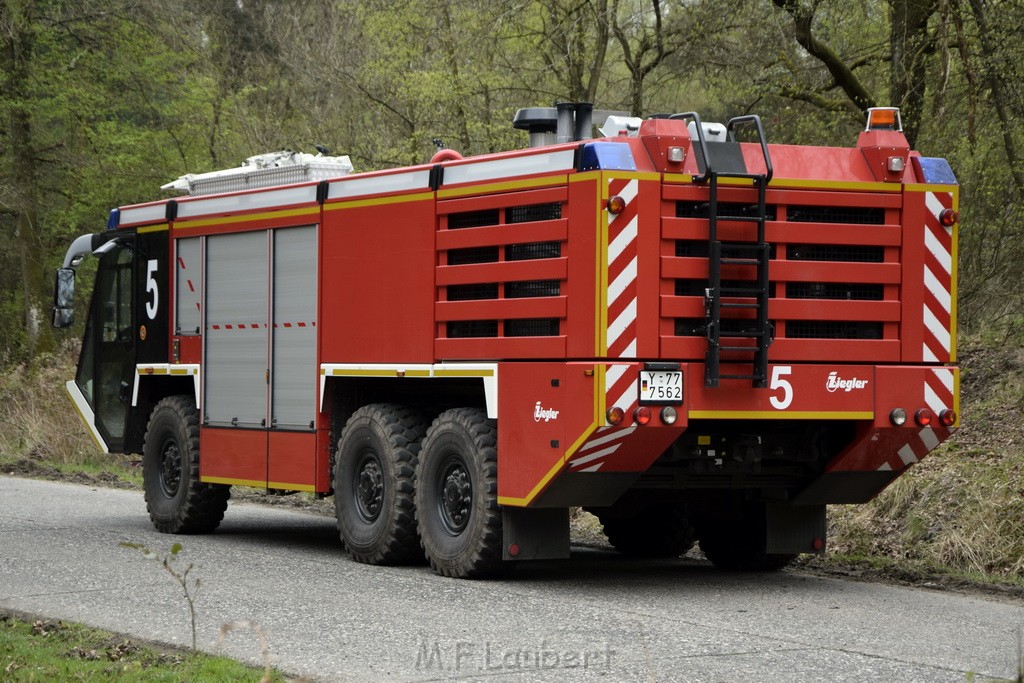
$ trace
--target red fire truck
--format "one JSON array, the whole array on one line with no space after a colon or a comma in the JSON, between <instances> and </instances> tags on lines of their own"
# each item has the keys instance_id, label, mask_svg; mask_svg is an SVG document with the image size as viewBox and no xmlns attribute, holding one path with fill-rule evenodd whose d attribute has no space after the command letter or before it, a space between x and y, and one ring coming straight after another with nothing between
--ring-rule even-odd
<instances>
[{"instance_id":1,"label":"red fire truck","mask_svg":"<svg viewBox=\"0 0 1024 683\"><path fill-rule=\"evenodd\" d=\"M355 560L382 565L428 560L438 573L456 577L485 577L507 561L568 557L570 507L596 513L615 549L630 555L675 556L696 543L717 567L768 570L825 547L827 503L865 503L946 439L959 423L956 348L957 182L947 162L910 151L895 108L873 109L855 147L769 145L756 115L711 125L692 112L641 119L612 115L594 140L590 104L519 110L513 125L530 133L530 148L468 158L443 149L427 165L351 174L347 159L267 154L238 169L185 177L171 187L190 189L189 196L113 209L106 231L76 239L56 277L54 325L70 325L75 267L90 252L100 257L77 373L67 391L102 450L142 454L147 508L157 530L170 533L209 533L223 520L231 485L334 496L340 537Z\"/></svg>"}]
</instances>

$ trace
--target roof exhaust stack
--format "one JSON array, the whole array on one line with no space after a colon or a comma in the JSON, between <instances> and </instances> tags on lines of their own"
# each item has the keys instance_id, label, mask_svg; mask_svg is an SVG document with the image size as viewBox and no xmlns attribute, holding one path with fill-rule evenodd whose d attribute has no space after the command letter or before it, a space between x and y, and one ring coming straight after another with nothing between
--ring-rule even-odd
<instances>
[{"instance_id":1,"label":"roof exhaust stack","mask_svg":"<svg viewBox=\"0 0 1024 683\"><path fill-rule=\"evenodd\" d=\"M557 144L566 143L574 141L575 127L574 119L575 109L575 104L570 102L556 102L555 106L557 111Z\"/></svg>"},{"instance_id":2,"label":"roof exhaust stack","mask_svg":"<svg viewBox=\"0 0 1024 683\"><path fill-rule=\"evenodd\" d=\"M529 131L529 147L533 148L556 144L560 144L592 139L593 118L594 112L592 103L556 102L554 107L544 107L519 109L514 116L513 128Z\"/></svg>"},{"instance_id":3,"label":"roof exhaust stack","mask_svg":"<svg viewBox=\"0 0 1024 683\"><path fill-rule=\"evenodd\" d=\"M593 103L577 103L575 113L575 140L579 141L592 139L593 123Z\"/></svg>"}]
</instances>

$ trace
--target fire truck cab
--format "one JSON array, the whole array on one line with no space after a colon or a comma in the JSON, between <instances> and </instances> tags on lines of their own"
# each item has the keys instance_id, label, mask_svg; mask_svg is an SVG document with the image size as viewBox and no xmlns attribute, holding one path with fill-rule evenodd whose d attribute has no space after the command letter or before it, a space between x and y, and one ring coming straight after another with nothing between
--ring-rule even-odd
<instances>
[{"instance_id":1,"label":"fire truck cab","mask_svg":"<svg viewBox=\"0 0 1024 683\"><path fill-rule=\"evenodd\" d=\"M90 253L99 261L77 372L67 391L100 449L142 455L147 509L156 528L169 533L209 533L222 521L232 485L334 496L340 537L355 560L383 565L428 560L441 575L470 578L493 574L504 561L569 557L569 509L581 506L598 515L613 547L632 556L675 556L697 543L717 567L779 569L799 553L824 551L826 504L866 502L946 439L957 426L956 277L958 186L947 162L909 150L895 108L873 109L855 147L770 145L756 115L710 125L693 112L642 119L613 113L593 140L590 104L559 103L555 108L520 109L513 124L531 135L528 149L466 158L446 149L426 165L354 174L347 158L280 153L253 157L243 167L182 178L164 187L189 195L113 209L105 231L75 239L56 277L54 326L72 324L75 268Z\"/></svg>"}]
</instances>

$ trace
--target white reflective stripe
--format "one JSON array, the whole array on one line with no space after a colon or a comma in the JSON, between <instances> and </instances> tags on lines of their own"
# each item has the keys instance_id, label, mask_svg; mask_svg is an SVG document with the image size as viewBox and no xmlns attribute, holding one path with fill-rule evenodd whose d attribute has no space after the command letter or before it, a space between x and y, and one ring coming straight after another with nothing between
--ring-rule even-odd
<instances>
[{"instance_id":1,"label":"white reflective stripe","mask_svg":"<svg viewBox=\"0 0 1024 683\"><path fill-rule=\"evenodd\" d=\"M608 343L610 347L623 333L630 324L636 320L636 312L637 300L634 298L626 308L608 328Z\"/></svg>"},{"instance_id":2,"label":"white reflective stripe","mask_svg":"<svg viewBox=\"0 0 1024 683\"><path fill-rule=\"evenodd\" d=\"M618 196L622 197L627 205L633 201L636 197L638 192L638 179L631 179L618 194Z\"/></svg>"},{"instance_id":3,"label":"white reflective stripe","mask_svg":"<svg viewBox=\"0 0 1024 683\"><path fill-rule=\"evenodd\" d=\"M941 443L931 427L924 427L919 434L921 440L929 452L933 450Z\"/></svg>"},{"instance_id":4,"label":"white reflective stripe","mask_svg":"<svg viewBox=\"0 0 1024 683\"><path fill-rule=\"evenodd\" d=\"M609 246L608 251L608 263L610 264L614 262L630 244L634 242L637 236L637 229L638 219L634 216ZM634 278L635 276L635 267L634 269Z\"/></svg>"},{"instance_id":5,"label":"white reflective stripe","mask_svg":"<svg viewBox=\"0 0 1024 683\"><path fill-rule=\"evenodd\" d=\"M605 378L606 390L611 387L614 386L623 375L631 366L624 364L610 366L606 371Z\"/></svg>"},{"instance_id":6,"label":"white reflective stripe","mask_svg":"<svg viewBox=\"0 0 1024 683\"><path fill-rule=\"evenodd\" d=\"M945 208L941 203L935 194L936 193L928 192L925 195L925 199L926 207L934 217L938 220L940 214Z\"/></svg>"},{"instance_id":7,"label":"white reflective stripe","mask_svg":"<svg viewBox=\"0 0 1024 683\"><path fill-rule=\"evenodd\" d=\"M933 372L936 378L952 393L954 386L953 371L948 369L934 369Z\"/></svg>"},{"instance_id":8,"label":"white reflective stripe","mask_svg":"<svg viewBox=\"0 0 1024 683\"><path fill-rule=\"evenodd\" d=\"M570 463L574 468L593 461L602 458L615 452L621 447L621 444L615 444L615 445L587 455L576 458L570 461Z\"/></svg>"},{"instance_id":9,"label":"white reflective stripe","mask_svg":"<svg viewBox=\"0 0 1024 683\"><path fill-rule=\"evenodd\" d=\"M280 208L300 204L312 203L316 201L316 185L303 186L218 197L184 200L178 202L177 219L190 218L234 212L273 208Z\"/></svg>"},{"instance_id":10,"label":"white reflective stripe","mask_svg":"<svg viewBox=\"0 0 1024 683\"><path fill-rule=\"evenodd\" d=\"M905 465L910 465L918 461L918 459L910 445L908 444L901 448L898 452L899 457Z\"/></svg>"},{"instance_id":11,"label":"white reflective stripe","mask_svg":"<svg viewBox=\"0 0 1024 683\"><path fill-rule=\"evenodd\" d=\"M618 357L625 358L631 358L636 357L636 340L634 339L623 351Z\"/></svg>"},{"instance_id":12,"label":"white reflective stripe","mask_svg":"<svg viewBox=\"0 0 1024 683\"><path fill-rule=\"evenodd\" d=\"M633 404L636 393L636 387L630 384L619 398L613 402L613 407L618 407L625 411L627 409Z\"/></svg>"},{"instance_id":13,"label":"white reflective stripe","mask_svg":"<svg viewBox=\"0 0 1024 683\"><path fill-rule=\"evenodd\" d=\"M496 160L464 163L444 167L444 184L448 185L508 178L518 176L573 170L574 166L575 149L527 155Z\"/></svg>"},{"instance_id":14,"label":"white reflective stripe","mask_svg":"<svg viewBox=\"0 0 1024 683\"><path fill-rule=\"evenodd\" d=\"M621 439L630 434L638 428L634 425L629 427L616 431L596 439L587 442L583 448L578 452L581 454L608 443Z\"/></svg>"},{"instance_id":15,"label":"white reflective stripe","mask_svg":"<svg viewBox=\"0 0 1024 683\"><path fill-rule=\"evenodd\" d=\"M926 362L938 362L938 359L928 346L927 344L923 344L923 360Z\"/></svg>"},{"instance_id":16,"label":"white reflective stripe","mask_svg":"<svg viewBox=\"0 0 1024 683\"><path fill-rule=\"evenodd\" d=\"M608 287L608 300L609 306L619 299L628 286L635 282L637 274L637 257L635 257Z\"/></svg>"},{"instance_id":17,"label":"white reflective stripe","mask_svg":"<svg viewBox=\"0 0 1024 683\"><path fill-rule=\"evenodd\" d=\"M951 311L951 296L949 291L939 281L931 271L927 264L924 267L924 282L926 287L935 297L943 308L947 313Z\"/></svg>"},{"instance_id":18,"label":"white reflective stripe","mask_svg":"<svg viewBox=\"0 0 1024 683\"><path fill-rule=\"evenodd\" d=\"M926 382L924 389L924 396L926 405L937 415L947 408L947 407L944 403L931 388Z\"/></svg>"},{"instance_id":19,"label":"white reflective stripe","mask_svg":"<svg viewBox=\"0 0 1024 683\"><path fill-rule=\"evenodd\" d=\"M892 469L891 465L887 462L886 462L877 468L877 471L892 471Z\"/></svg>"},{"instance_id":20,"label":"white reflective stripe","mask_svg":"<svg viewBox=\"0 0 1024 683\"><path fill-rule=\"evenodd\" d=\"M941 345L943 348L948 350L950 348L951 338L949 330L944 327L938 320L927 306L923 306L923 316L924 322L927 328Z\"/></svg>"},{"instance_id":21,"label":"white reflective stripe","mask_svg":"<svg viewBox=\"0 0 1024 683\"><path fill-rule=\"evenodd\" d=\"M109 453L110 449L96 427L95 415L91 407L76 382L74 380L66 382L66 389L81 417L93 437L97 443L105 453Z\"/></svg>"},{"instance_id":22,"label":"white reflective stripe","mask_svg":"<svg viewBox=\"0 0 1024 683\"><path fill-rule=\"evenodd\" d=\"M120 208L119 225L126 225L138 223L149 223L162 222L166 220L166 202L162 202L158 204L132 207Z\"/></svg>"},{"instance_id":23,"label":"white reflective stripe","mask_svg":"<svg viewBox=\"0 0 1024 683\"><path fill-rule=\"evenodd\" d=\"M603 462L595 465L591 467L580 470L580 472L585 472L589 473L596 472L602 467L604 463Z\"/></svg>"},{"instance_id":24,"label":"white reflective stripe","mask_svg":"<svg viewBox=\"0 0 1024 683\"><path fill-rule=\"evenodd\" d=\"M932 233L930 229L925 229L925 245L929 251L933 254L946 273L951 273L952 263L951 255Z\"/></svg>"},{"instance_id":25,"label":"white reflective stripe","mask_svg":"<svg viewBox=\"0 0 1024 683\"><path fill-rule=\"evenodd\" d=\"M353 176L331 182L328 186L327 200L335 199L350 198L368 195L415 190L430 190L429 170L415 171L382 175L370 177L363 177Z\"/></svg>"}]
</instances>

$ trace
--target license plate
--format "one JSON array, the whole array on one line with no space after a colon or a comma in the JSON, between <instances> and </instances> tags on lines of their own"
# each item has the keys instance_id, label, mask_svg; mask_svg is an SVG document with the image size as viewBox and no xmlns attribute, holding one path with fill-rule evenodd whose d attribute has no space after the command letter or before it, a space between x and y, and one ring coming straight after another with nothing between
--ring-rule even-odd
<instances>
[{"instance_id":1,"label":"license plate","mask_svg":"<svg viewBox=\"0 0 1024 683\"><path fill-rule=\"evenodd\" d=\"M682 371L654 371L643 370L639 372L638 384L640 405L672 405L681 404L683 400Z\"/></svg>"}]
</instances>

